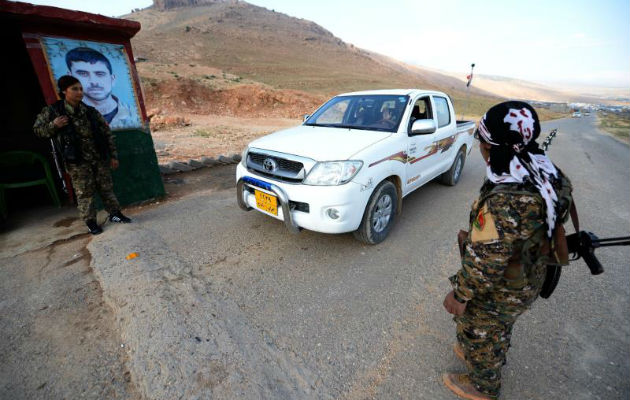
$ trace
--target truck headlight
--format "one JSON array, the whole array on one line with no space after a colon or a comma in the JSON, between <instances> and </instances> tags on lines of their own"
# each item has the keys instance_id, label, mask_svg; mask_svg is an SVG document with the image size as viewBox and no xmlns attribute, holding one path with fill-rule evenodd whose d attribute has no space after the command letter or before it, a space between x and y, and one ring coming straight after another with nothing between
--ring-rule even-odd
<instances>
[{"instance_id":1,"label":"truck headlight","mask_svg":"<svg viewBox=\"0 0 630 400\"><path fill-rule=\"evenodd\" d=\"M352 180L362 167L363 163L362 161L332 161L328 162L320 162L315 165L305 179L303 184L312 185L331 186L344 184Z\"/></svg>"},{"instance_id":2,"label":"truck headlight","mask_svg":"<svg viewBox=\"0 0 630 400\"><path fill-rule=\"evenodd\" d=\"M247 145L241 154L241 160L240 162L242 166L246 167L247 165L247 156L249 149L249 148Z\"/></svg>"}]
</instances>

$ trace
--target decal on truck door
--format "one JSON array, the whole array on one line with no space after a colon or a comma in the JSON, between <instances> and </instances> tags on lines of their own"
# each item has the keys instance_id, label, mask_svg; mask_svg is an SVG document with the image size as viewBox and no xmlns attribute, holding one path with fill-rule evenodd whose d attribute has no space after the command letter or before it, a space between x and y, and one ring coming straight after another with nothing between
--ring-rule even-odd
<instances>
[{"instance_id":1,"label":"decal on truck door","mask_svg":"<svg viewBox=\"0 0 630 400\"><path fill-rule=\"evenodd\" d=\"M394 161L398 161L404 164L405 163L407 162L408 158L406 151L401 151L399 152L394 154L375 162L370 164L368 168L378 164L382 162L390 160Z\"/></svg>"},{"instance_id":2,"label":"decal on truck door","mask_svg":"<svg viewBox=\"0 0 630 400\"><path fill-rule=\"evenodd\" d=\"M370 164L368 168L388 160L396 161L412 164L421 160L429 157L438 153L444 152L449 150L455 142L458 136L462 133L460 131L454 135L445 138L434 142L424 148L426 153L418 157L409 157L404 150Z\"/></svg>"}]
</instances>

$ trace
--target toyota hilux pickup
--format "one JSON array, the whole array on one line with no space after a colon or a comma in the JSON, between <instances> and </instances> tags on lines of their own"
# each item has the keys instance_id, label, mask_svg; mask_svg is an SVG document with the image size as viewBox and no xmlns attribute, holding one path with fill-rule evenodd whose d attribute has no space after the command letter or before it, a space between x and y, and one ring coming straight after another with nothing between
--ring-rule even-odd
<instances>
[{"instance_id":1,"label":"toyota hilux pickup","mask_svg":"<svg viewBox=\"0 0 630 400\"><path fill-rule=\"evenodd\" d=\"M396 217L402 210L402 198L435 178L448 185L455 185L460 179L467 155L472 150L474 123L469 121L457 121L450 97L442 92L414 89L399 89L355 92L338 95L324 104L298 126L266 135L251 142L243 152L236 171L238 205L244 210L255 210L283 222L292 233L305 229L326 233L354 232L356 239L369 244L375 244L384 240L389 233Z\"/></svg>"}]
</instances>

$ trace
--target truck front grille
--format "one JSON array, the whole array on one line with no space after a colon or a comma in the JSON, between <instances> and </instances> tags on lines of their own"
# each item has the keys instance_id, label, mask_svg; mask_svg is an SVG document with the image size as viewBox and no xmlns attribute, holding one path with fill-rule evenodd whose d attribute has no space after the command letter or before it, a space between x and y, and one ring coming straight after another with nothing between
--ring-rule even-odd
<instances>
[{"instance_id":1,"label":"truck front grille","mask_svg":"<svg viewBox=\"0 0 630 400\"><path fill-rule=\"evenodd\" d=\"M305 177L304 166L302 162L292 160L274 155L254 152L248 152L246 163L248 169L256 172L264 176L288 182L298 183L303 181Z\"/></svg>"}]
</instances>

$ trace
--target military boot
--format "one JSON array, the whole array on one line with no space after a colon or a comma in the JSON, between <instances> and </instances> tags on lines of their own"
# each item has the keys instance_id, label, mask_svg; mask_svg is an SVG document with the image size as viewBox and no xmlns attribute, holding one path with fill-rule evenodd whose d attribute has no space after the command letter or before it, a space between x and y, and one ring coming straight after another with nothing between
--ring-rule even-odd
<instances>
[{"instance_id":1,"label":"military boot","mask_svg":"<svg viewBox=\"0 0 630 400\"><path fill-rule=\"evenodd\" d=\"M477 390L470 380L467 374L445 374L442 376L444 385L459 397L469 400L493 400L494 398Z\"/></svg>"},{"instance_id":2,"label":"military boot","mask_svg":"<svg viewBox=\"0 0 630 400\"><path fill-rule=\"evenodd\" d=\"M96 220L92 219L86 221L86 224L90 234L95 235L99 234L103 232L102 228L97 224Z\"/></svg>"},{"instance_id":3,"label":"military boot","mask_svg":"<svg viewBox=\"0 0 630 400\"><path fill-rule=\"evenodd\" d=\"M109 219L111 222L124 223L131 223L132 221L131 219L123 215L120 211L117 211L109 215Z\"/></svg>"}]
</instances>

